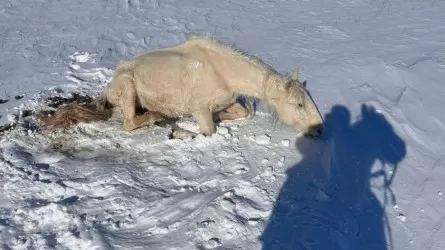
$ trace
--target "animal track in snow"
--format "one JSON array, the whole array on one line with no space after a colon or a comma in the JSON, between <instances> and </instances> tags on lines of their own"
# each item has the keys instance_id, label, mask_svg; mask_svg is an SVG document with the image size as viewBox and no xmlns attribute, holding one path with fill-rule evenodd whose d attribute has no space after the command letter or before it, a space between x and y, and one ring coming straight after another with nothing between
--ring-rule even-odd
<instances>
[{"instance_id":1,"label":"animal track in snow","mask_svg":"<svg viewBox=\"0 0 445 250\"><path fill-rule=\"evenodd\" d=\"M174 2L173 0L121 0L119 3L119 7L123 8L126 11L141 11L149 9L167 8L173 6Z\"/></svg>"},{"instance_id":2,"label":"animal track in snow","mask_svg":"<svg viewBox=\"0 0 445 250\"><path fill-rule=\"evenodd\" d=\"M223 245L229 248L231 247L231 240L235 238L242 238L246 235L254 233L256 225L265 221L268 215L268 210L272 203L268 194L251 183L246 181L238 181L233 188L217 199L204 211L206 216L200 221L196 222L195 241L196 246L206 249L211 249Z\"/></svg>"}]
</instances>

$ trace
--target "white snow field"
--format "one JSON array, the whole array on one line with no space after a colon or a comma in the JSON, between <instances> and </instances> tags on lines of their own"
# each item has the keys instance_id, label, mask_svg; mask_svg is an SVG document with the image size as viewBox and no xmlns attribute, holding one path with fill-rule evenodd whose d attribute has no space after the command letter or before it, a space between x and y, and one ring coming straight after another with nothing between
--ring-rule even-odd
<instances>
[{"instance_id":1,"label":"white snow field","mask_svg":"<svg viewBox=\"0 0 445 250\"><path fill-rule=\"evenodd\" d=\"M0 248L5 249L312 249L328 250L445 249L445 81L445 1L437 0L312 0L240 0L236 1L162 0L71 1L65 0L1 0L0 7L0 112L1 125L17 122L15 128L4 131L0 137ZM262 59L284 74L297 67L326 122L326 131L323 137L316 140L305 138L286 126L276 123L260 102L255 118L221 123L213 136L182 140L168 139L169 127L145 127L130 133L122 132L118 112L108 121L77 125L69 129L50 132L39 129L29 112L47 108L44 99L53 96L71 97L72 92L96 96L109 81L118 60L131 58L137 53L182 42L189 33L211 34ZM193 119L183 118L178 125L191 129L197 129Z\"/></svg>"}]
</instances>

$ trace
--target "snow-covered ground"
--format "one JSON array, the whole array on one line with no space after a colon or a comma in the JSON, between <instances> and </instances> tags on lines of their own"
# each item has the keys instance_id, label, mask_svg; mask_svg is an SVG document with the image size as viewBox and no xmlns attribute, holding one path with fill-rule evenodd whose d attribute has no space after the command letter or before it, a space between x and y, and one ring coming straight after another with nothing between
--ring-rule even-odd
<instances>
[{"instance_id":1,"label":"snow-covered ground","mask_svg":"<svg viewBox=\"0 0 445 250\"><path fill-rule=\"evenodd\" d=\"M188 0L49 1L1 0L0 8L0 124L14 121L14 114L20 117L17 127L0 136L0 248L5 249L365 249L445 249L445 167L445 114L443 110L445 103L445 1L392 0L314 1L276 0L210 1ZM183 42L188 33L211 33L262 59L283 73L298 67L327 124L326 134L319 140L305 139L287 127L273 124L272 117L260 106L254 119L222 123L214 136L182 141L168 139L168 129L160 127L145 128L129 133L123 132L117 115L108 121L79 125L65 131L45 132L36 129L32 116L21 118L24 110L37 110L45 106L42 98L73 93L95 95L109 82L116 62L146 50ZM183 119L179 125L193 129L197 127L192 119Z\"/></svg>"}]
</instances>

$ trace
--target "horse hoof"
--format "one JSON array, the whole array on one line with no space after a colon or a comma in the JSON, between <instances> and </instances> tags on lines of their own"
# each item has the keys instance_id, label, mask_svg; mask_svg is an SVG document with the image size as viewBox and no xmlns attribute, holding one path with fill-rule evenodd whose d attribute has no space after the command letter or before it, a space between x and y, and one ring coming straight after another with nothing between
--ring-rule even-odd
<instances>
[{"instance_id":1,"label":"horse hoof","mask_svg":"<svg viewBox=\"0 0 445 250\"><path fill-rule=\"evenodd\" d=\"M196 137L197 135L196 133L182 129L173 129L169 137L171 139L178 139L183 140L191 138L192 139Z\"/></svg>"}]
</instances>

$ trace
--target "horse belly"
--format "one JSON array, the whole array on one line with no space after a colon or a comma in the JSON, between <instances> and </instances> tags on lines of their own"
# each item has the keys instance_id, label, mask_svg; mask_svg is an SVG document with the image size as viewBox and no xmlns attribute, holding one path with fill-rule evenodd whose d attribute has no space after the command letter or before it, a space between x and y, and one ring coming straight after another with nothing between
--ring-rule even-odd
<instances>
[{"instance_id":1,"label":"horse belly","mask_svg":"<svg viewBox=\"0 0 445 250\"><path fill-rule=\"evenodd\" d=\"M145 108L162 113L167 116L173 116L190 115L203 109L209 109L213 111L218 111L227 107L235 98L218 79L215 75L213 71L208 68L199 60L182 54L174 53L160 53L164 55L154 56L139 62L138 66L134 73L135 79L135 85L140 102Z\"/></svg>"},{"instance_id":2,"label":"horse belly","mask_svg":"<svg viewBox=\"0 0 445 250\"><path fill-rule=\"evenodd\" d=\"M138 92L138 98L142 106L147 109L151 111L155 111L161 113L166 116L175 117L185 115L187 115L187 109L184 108L185 105L178 100L180 96L167 93L146 91L145 93Z\"/></svg>"},{"instance_id":3,"label":"horse belly","mask_svg":"<svg viewBox=\"0 0 445 250\"><path fill-rule=\"evenodd\" d=\"M167 116L174 117L186 115L187 116L204 109L210 110L213 112L217 112L225 109L236 101L236 96L224 91L216 91L212 94L202 90L206 86L199 86L195 88L187 88L186 86L187 82L179 82L179 84L173 85L169 84L169 89L162 89L157 86L144 86L144 90L142 91L137 90L139 100L143 106L149 110L159 112ZM219 92L219 94L215 96L215 92Z\"/></svg>"}]
</instances>

